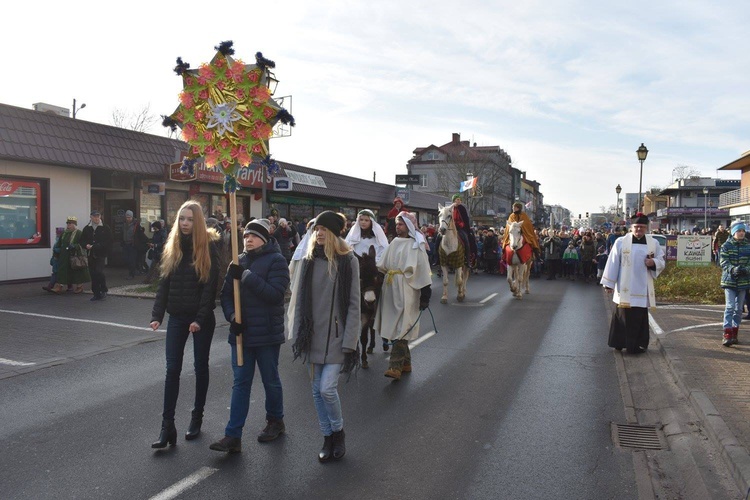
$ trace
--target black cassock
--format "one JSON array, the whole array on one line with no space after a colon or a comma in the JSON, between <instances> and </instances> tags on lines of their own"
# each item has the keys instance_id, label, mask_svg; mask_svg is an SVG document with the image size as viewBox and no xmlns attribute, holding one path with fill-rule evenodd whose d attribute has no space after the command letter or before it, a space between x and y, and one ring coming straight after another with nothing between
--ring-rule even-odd
<instances>
[{"instance_id":1,"label":"black cassock","mask_svg":"<svg viewBox=\"0 0 750 500\"><path fill-rule=\"evenodd\" d=\"M628 352L635 353L643 352L648 347L649 341L649 323L648 308L640 307L621 308L617 307L611 321L608 345L613 348L620 349L626 348Z\"/></svg>"}]
</instances>

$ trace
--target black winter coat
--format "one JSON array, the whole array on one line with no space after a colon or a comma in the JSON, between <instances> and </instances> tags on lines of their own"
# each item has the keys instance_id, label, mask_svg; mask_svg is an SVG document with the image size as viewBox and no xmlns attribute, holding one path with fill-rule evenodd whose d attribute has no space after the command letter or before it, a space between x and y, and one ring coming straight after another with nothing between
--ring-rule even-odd
<instances>
[{"instance_id":1,"label":"black winter coat","mask_svg":"<svg viewBox=\"0 0 750 500\"><path fill-rule=\"evenodd\" d=\"M90 222L83 228L81 238L79 244L85 249L86 245L93 245L89 252L89 256L97 258L104 258L108 257L113 241L113 235L111 229L105 224L100 225L94 230Z\"/></svg>"},{"instance_id":2,"label":"black winter coat","mask_svg":"<svg viewBox=\"0 0 750 500\"><path fill-rule=\"evenodd\" d=\"M245 269L240 284L241 317L243 328L243 347L258 347L285 343L284 327L285 319L284 309L285 294L290 282L289 270L286 262L275 239L271 238L266 244L256 250L239 254L239 264ZM220 296L222 308L227 321L232 321L235 315L233 279L226 275ZM230 332L228 340L231 345L236 345L236 336Z\"/></svg>"},{"instance_id":3,"label":"black winter coat","mask_svg":"<svg viewBox=\"0 0 750 500\"><path fill-rule=\"evenodd\" d=\"M215 308L215 292L217 285L219 271L218 267L219 257L215 243L209 243L211 262L211 266L209 280L205 283L200 283L192 263L193 255L191 238L183 238L181 242L183 254L183 258L174 273L160 281L152 311L152 321L163 322L165 311L172 315L190 319L203 326L207 318L212 315Z\"/></svg>"}]
</instances>

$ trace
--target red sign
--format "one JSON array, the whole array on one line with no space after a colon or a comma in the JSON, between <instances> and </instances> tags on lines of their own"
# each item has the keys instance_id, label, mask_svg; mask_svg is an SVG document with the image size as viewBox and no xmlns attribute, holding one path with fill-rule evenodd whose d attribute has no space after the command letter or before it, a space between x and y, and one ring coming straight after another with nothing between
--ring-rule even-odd
<instances>
[{"instance_id":1,"label":"red sign","mask_svg":"<svg viewBox=\"0 0 750 500\"><path fill-rule=\"evenodd\" d=\"M169 179L173 181L184 182L198 181L207 183L224 185L225 175L219 167L207 167L202 161L198 161L192 175L188 172L181 172L182 163L174 163L169 165ZM258 164L253 162L250 167L242 168L238 171L237 179L240 186L246 188L262 188L262 167ZM266 188L273 189L273 181L270 175L266 177Z\"/></svg>"},{"instance_id":2,"label":"red sign","mask_svg":"<svg viewBox=\"0 0 750 500\"><path fill-rule=\"evenodd\" d=\"M191 175L189 172L182 172L181 169L182 163L174 163L169 165L169 179L173 181L182 182L187 182L192 181L196 179L196 174L195 170Z\"/></svg>"}]
</instances>

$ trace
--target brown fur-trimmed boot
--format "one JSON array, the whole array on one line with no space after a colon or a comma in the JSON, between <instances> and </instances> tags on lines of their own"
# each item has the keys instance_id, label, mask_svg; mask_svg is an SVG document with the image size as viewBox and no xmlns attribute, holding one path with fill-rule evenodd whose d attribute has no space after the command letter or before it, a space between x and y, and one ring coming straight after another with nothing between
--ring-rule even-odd
<instances>
[{"instance_id":1,"label":"brown fur-trimmed boot","mask_svg":"<svg viewBox=\"0 0 750 500\"><path fill-rule=\"evenodd\" d=\"M731 328L725 328L724 331L722 345L727 347L732 345L733 334L732 330L734 330Z\"/></svg>"}]
</instances>

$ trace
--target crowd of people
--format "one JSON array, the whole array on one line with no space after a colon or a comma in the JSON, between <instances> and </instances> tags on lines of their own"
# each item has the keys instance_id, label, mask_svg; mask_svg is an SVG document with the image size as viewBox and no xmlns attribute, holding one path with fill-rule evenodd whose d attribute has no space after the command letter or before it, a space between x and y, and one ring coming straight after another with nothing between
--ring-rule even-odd
<instances>
[{"instance_id":1,"label":"crowd of people","mask_svg":"<svg viewBox=\"0 0 750 500\"><path fill-rule=\"evenodd\" d=\"M374 258L382 287L372 327L382 339L384 350L391 350L385 376L395 381L414 370L408 343L418 337L421 312L429 306L431 295L431 267L437 265L441 233L434 224L420 224L399 198L382 226L371 210L361 210L354 221L332 210L319 213L314 219L290 222L273 214L237 227L242 249L236 264L231 262L231 221L220 211L207 218L198 202L184 202L171 229L161 221L152 222L150 239L129 210L125 214L122 246L130 278L147 271L160 279L149 325L156 331L169 315L166 332L166 370L161 431L152 448L160 449L177 443L175 417L185 346L192 335L195 377L194 403L185 437L188 441L200 436L210 376L209 359L214 330L217 292L223 315L229 323L228 342L234 380L229 400L229 415L223 438L210 445L211 450L228 453L240 452L256 365L265 391L266 425L257 437L260 442L272 442L286 431L279 361L281 345L290 339L294 358L308 366L313 404L324 443L317 456L321 462L341 459L346 453L343 410L337 386L341 374L348 376L360 367L363 291L360 287L360 258ZM635 354L648 348L648 307L655 305L653 281L665 267L665 250L648 231L650 221L640 213L631 223L631 232L620 226L611 230L534 228L518 202L508 220L529 245L534 276L602 284L618 305L611 321L609 345ZM69 218L53 249L53 274L46 290L60 294L70 287L74 293L81 293L90 280L94 301L105 299L108 290L103 265L113 246L113 232L96 209L82 231L75 216ZM745 239L745 224L735 223L728 232L720 226L711 234L715 259L724 269L721 285L726 291L724 345L735 345L745 296L750 289L750 244ZM510 238L508 227L476 227L456 194L451 212L472 271L499 275L505 271ZM153 265L141 268L141 253L146 253Z\"/></svg>"}]
</instances>

